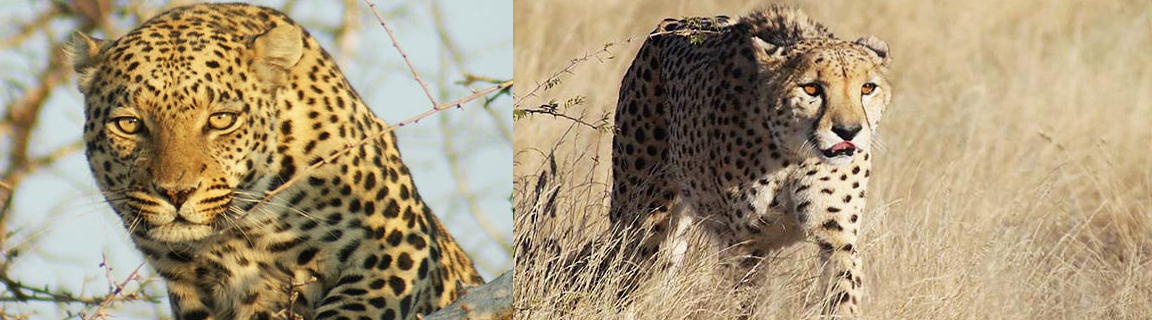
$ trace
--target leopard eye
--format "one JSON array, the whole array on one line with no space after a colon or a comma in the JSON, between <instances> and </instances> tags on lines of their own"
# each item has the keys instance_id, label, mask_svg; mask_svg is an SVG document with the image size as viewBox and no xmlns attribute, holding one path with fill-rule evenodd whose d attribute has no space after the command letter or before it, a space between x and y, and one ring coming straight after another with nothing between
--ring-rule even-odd
<instances>
[{"instance_id":1,"label":"leopard eye","mask_svg":"<svg viewBox=\"0 0 1152 320\"><path fill-rule=\"evenodd\" d=\"M133 117L123 116L125 117L118 117L111 120L114 122L116 128L120 131L126 134L134 134L140 131L141 128L140 119Z\"/></svg>"},{"instance_id":2,"label":"leopard eye","mask_svg":"<svg viewBox=\"0 0 1152 320\"><path fill-rule=\"evenodd\" d=\"M210 115L209 120L209 125L214 129L218 130L222 130L227 129L233 126L236 122L237 114L232 112L218 112Z\"/></svg>"},{"instance_id":3,"label":"leopard eye","mask_svg":"<svg viewBox=\"0 0 1152 320\"><path fill-rule=\"evenodd\" d=\"M820 86L818 84L814 83L809 83L801 86L805 93L811 96L815 97L820 95L822 91Z\"/></svg>"},{"instance_id":4,"label":"leopard eye","mask_svg":"<svg viewBox=\"0 0 1152 320\"><path fill-rule=\"evenodd\" d=\"M864 95L869 95L876 89L877 85L873 83L865 83L862 87L860 92Z\"/></svg>"}]
</instances>

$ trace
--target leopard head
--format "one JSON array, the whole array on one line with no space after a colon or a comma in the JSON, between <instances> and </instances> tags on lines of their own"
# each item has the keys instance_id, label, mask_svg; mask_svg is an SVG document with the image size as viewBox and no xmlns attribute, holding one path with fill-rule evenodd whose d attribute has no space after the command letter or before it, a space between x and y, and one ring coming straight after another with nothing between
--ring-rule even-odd
<instances>
[{"instance_id":1,"label":"leopard head","mask_svg":"<svg viewBox=\"0 0 1152 320\"><path fill-rule=\"evenodd\" d=\"M73 34L66 48L79 80L78 87L84 96L86 117L84 132L87 159L103 194L136 239L171 244L202 240L236 224L233 219L244 212L245 204L258 197L280 170L272 155L276 151L277 95L285 85L288 72L301 57L303 33L293 25L270 27L260 34L236 35L238 28L182 20L179 14L167 14L153 19L113 42L95 39L80 33Z\"/></svg>"}]
</instances>

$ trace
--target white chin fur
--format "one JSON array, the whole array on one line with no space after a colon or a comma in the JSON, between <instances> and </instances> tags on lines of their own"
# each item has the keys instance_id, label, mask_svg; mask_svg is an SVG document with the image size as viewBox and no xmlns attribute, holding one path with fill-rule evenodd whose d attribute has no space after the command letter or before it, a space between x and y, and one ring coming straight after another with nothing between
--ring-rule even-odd
<instances>
[{"instance_id":1,"label":"white chin fur","mask_svg":"<svg viewBox=\"0 0 1152 320\"><path fill-rule=\"evenodd\" d=\"M214 231L212 227L207 225L171 224L154 227L147 232L151 239L162 242L174 243L200 240L211 235Z\"/></svg>"},{"instance_id":2,"label":"white chin fur","mask_svg":"<svg viewBox=\"0 0 1152 320\"><path fill-rule=\"evenodd\" d=\"M819 157L824 163L834 166L840 166L848 164L852 162L852 156L842 155L837 156L833 157L826 157L820 154Z\"/></svg>"}]
</instances>

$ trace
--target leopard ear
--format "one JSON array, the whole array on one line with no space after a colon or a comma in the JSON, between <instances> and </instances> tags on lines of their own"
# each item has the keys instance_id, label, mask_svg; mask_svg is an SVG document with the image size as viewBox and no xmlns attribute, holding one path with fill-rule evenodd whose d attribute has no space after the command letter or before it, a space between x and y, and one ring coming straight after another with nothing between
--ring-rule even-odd
<instances>
[{"instance_id":1,"label":"leopard ear","mask_svg":"<svg viewBox=\"0 0 1152 320\"><path fill-rule=\"evenodd\" d=\"M772 44L756 36L751 37L753 47L757 61L761 64L773 68L782 63L786 60L787 47Z\"/></svg>"},{"instance_id":2,"label":"leopard ear","mask_svg":"<svg viewBox=\"0 0 1152 320\"><path fill-rule=\"evenodd\" d=\"M258 36L252 41L251 49L253 53L253 67L258 80L273 86L280 86L286 81L287 73L301 58L303 49L303 41L300 29L291 25L281 25Z\"/></svg>"},{"instance_id":3,"label":"leopard ear","mask_svg":"<svg viewBox=\"0 0 1152 320\"><path fill-rule=\"evenodd\" d=\"M873 36L863 38L859 38L853 42L870 50L875 53L880 60L879 63L882 66L887 67L891 59L890 56L888 43Z\"/></svg>"},{"instance_id":4,"label":"leopard ear","mask_svg":"<svg viewBox=\"0 0 1152 320\"><path fill-rule=\"evenodd\" d=\"M64 44L63 48L68 60L71 64L78 77L78 87L81 92L86 92L92 82L95 66L102 58L99 54L108 41L90 37L79 31L74 31L70 37Z\"/></svg>"}]
</instances>

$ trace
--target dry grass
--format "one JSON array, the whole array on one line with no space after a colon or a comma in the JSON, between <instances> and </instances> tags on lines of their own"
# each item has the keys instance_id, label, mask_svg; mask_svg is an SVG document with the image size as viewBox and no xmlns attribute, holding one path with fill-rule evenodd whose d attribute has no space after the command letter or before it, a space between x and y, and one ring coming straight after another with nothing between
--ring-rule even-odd
<instances>
[{"instance_id":1,"label":"dry grass","mask_svg":"<svg viewBox=\"0 0 1152 320\"><path fill-rule=\"evenodd\" d=\"M1152 1L1061 1L1057 3L1006 2L989 0L869 2L838 0L797 3L844 39L873 34L889 42L895 60L890 76L897 89L879 133L887 148L878 154L862 236L866 286L865 315L873 319L1152 319L1152 167L1147 151L1152 147ZM517 1L515 5L515 77L523 84L516 89L519 110L584 96L584 102L561 111L592 123L613 113L619 82L645 34L664 17L739 15L763 3L743 1ZM621 311L639 319L728 318L737 310L737 299L755 299L759 318L810 317L816 247L802 244L780 252L771 262L767 284L760 290L733 294L727 280L714 278L715 254L702 249L681 275L652 277L638 289L637 300L622 311L616 297L618 273L595 279L587 272L558 272L546 255L516 261L516 303L519 318L619 319ZM605 228L611 135L565 119L536 115L515 122L515 238L543 248L543 239L559 239L556 247L568 255ZM528 97L533 82L543 82L574 59L611 43L610 52L578 64L555 85ZM556 217L535 216L550 202L558 208ZM611 259L597 249L591 260ZM555 171L544 159L554 153Z\"/></svg>"}]
</instances>

